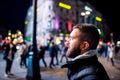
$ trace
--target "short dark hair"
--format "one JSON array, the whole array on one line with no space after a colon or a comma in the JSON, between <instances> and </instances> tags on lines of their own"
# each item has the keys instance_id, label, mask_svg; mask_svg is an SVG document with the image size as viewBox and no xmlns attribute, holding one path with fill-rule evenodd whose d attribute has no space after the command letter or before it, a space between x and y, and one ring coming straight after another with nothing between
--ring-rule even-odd
<instances>
[{"instance_id":1,"label":"short dark hair","mask_svg":"<svg viewBox=\"0 0 120 80\"><path fill-rule=\"evenodd\" d=\"M76 28L80 30L80 31L84 34L80 35L80 40L86 41L89 42L90 46L90 49L96 49L99 42L99 33L95 25L88 23L81 23L76 25L72 28L75 29Z\"/></svg>"}]
</instances>

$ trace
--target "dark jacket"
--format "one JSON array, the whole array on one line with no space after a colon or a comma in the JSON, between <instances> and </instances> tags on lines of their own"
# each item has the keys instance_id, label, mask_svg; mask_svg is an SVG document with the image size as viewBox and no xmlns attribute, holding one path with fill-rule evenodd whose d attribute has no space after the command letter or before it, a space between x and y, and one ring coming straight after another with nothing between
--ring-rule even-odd
<instances>
[{"instance_id":1,"label":"dark jacket","mask_svg":"<svg viewBox=\"0 0 120 80\"><path fill-rule=\"evenodd\" d=\"M56 50L54 45L50 46L49 47L49 51L50 57L54 57L55 56L55 52Z\"/></svg>"},{"instance_id":2,"label":"dark jacket","mask_svg":"<svg viewBox=\"0 0 120 80\"><path fill-rule=\"evenodd\" d=\"M91 56L77 59L73 61L68 61L66 64L62 65L62 68L68 68L68 73L67 73L69 80L110 80L104 68L98 60L96 55Z\"/></svg>"},{"instance_id":3,"label":"dark jacket","mask_svg":"<svg viewBox=\"0 0 120 80\"><path fill-rule=\"evenodd\" d=\"M44 58L45 52L45 47L43 46L40 47L39 55L39 59Z\"/></svg>"},{"instance_id":4,"label":"dark jacket","mask_svg":"<svg viewBox=\"0 0 120 80\"><path fill-rule=\"evenodd\" d=\"M12 52L11 56L13 61L16 51L17 51L16 46L17 45L13 45L12 49L10 46L10 44L6 44L6 45L3 46L6 47L4 54L3 59L6 60L8 59L10 48Z\"/></svg>"}]
</instances>

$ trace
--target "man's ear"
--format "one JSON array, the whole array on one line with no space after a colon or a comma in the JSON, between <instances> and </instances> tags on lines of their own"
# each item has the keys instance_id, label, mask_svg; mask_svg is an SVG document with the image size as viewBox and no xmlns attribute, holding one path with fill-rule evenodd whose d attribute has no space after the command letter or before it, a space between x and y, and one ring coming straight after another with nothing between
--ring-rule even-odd
<instances>
[{"instance_id":1,"label":"man's ear","mask_svg":"<svg viewBox=\"0 0 120 80\"><path fill-rule=\"evenodd\" d=\"M90 46L90 45L86 40L84 43L83 41L82 50L88 50Z\"/></svg>"}]
</instances>

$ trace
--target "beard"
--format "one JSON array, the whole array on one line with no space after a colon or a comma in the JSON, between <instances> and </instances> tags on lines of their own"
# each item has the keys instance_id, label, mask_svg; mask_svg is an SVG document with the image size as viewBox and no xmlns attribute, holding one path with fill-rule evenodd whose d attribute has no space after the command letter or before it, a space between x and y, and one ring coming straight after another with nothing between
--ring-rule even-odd
<instances>
[{"instance_id":1,"label":"beard","mask_svg":"<svg viewBox=\"0 0 120 80\"><path fill-rule=\"evenodd\" d=\"M79 47L80 46L76 46L78 47L68 48L67 53L66 52L67 57L71 58L75 58L76 56L80 55L81 51Z\"/></svg>"}]
</instances>

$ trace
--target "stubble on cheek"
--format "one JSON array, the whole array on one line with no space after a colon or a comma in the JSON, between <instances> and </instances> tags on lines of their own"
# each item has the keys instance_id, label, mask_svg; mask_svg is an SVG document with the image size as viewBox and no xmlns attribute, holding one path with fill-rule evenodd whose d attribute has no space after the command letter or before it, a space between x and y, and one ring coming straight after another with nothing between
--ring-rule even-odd
<instances>
[{"instance_id":1,"label":"stubble on cheek","mask_svg":"<svg viewBox=\"0 0 120 80\"><path fill-rule=\"evenodd\" d=\"M66 56L70 58L73 58L74 53L73 49L69 47L67 51Z\"/></svg>"},{"instance_id":2,"label":"stubble on cheek","mask_svg":"<svg viewBox=\"0 0 120 80\"><path fill-rule=\"evenodd\" d=\"M72 47L72 46L68 48L66 55L66 56L70 58L74 58L79 55L80 51L81 52L78 45L74 46L76 47Z\"/></svg>"},{"instance_id":3,"label":"stubble on cheek","mask_svg":"<svg viewBox=\"0 0 120 80\"><path fill-rule=\"evenodd\" d=\"M69 57L70 55L70 50L69 47L66 53L66 56Z\"/></svg>"}]
</instances>

